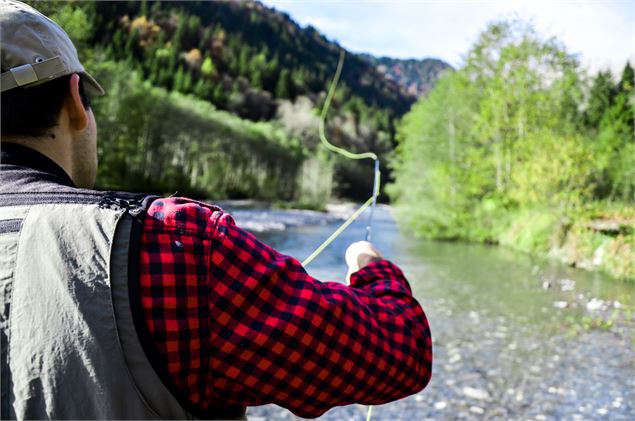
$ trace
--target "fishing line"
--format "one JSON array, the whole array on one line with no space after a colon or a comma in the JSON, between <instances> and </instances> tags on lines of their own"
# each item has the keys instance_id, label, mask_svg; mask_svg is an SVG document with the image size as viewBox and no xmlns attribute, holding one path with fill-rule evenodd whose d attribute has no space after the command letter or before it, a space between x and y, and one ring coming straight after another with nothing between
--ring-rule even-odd
<instances>
[{"instance_id":1,"label":"fishing line","mask_svg":"<svg viewBox=\"0 0 635 421\"><path fill-rule=\"evenodd\" d=\"M341 155L348 159L354 160L369 159L374 160L374 176L372 196L356 211L343 223L319 246L302 263L303 266L308 265L350 225L354 221L360 216L363 211L370 207L371 209L366 228L366 241L370 241L371 235L372 221L376 204L376 200L380 191L381 173L380 173L378 156L374 152L356 153L348 151L329 142L325 134L326 118L329 109L338 83L340 78L343 66L345 54L344 49L340 49L340 55L335 75L331 83L321 114L319 124L319 136L322 143L328 150Z\"/></svg>"},{"instance_id":2,"label":"fishing line","mask_svg":"<svg viewBox=\"0 0 635 421\"><path fill-rule=\"evenodd\" d=\"M326 116L330 107L341 73L343 66L345 54L344 49L340 49L340 55L335 75L331 83L321 114L319 124L319 136L322 143L328 150L341 155L348 159L354 160L369 159L374 160L374 176L372 196L328 237L315 251L302 262L302 266L306 266L310 263L329 245L354 221L370 206L371 207L369 217L366 228L366 241L370 241L371 237L371 233L372 221L376 204L376 200L379 194L380 190L381 175L379 167L379 160L377 155L371 152L359 153L354 153L336 146L329 142L325 134ZM370 421L373 407L371 404L368 408L366 421Z\"/></svg>"}]
</instances>

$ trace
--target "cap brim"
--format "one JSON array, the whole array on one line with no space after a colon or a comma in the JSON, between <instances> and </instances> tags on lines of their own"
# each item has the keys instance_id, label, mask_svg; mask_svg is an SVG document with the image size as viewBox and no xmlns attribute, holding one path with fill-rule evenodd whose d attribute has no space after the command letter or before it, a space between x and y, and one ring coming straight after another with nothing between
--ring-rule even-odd
<instances>
[{"instance_id":1,"label":"cap brim","mask_svg":"<svg viewBox=\"0 0 635 421\"><path fill-rule=\"evenodd\" d=\"M86 83L85 87L88 92L94 95L102 96L106 94L105 90L101 87L97 81L87 72L83 72L83 76Z\"/></svg>"}]
</instances>

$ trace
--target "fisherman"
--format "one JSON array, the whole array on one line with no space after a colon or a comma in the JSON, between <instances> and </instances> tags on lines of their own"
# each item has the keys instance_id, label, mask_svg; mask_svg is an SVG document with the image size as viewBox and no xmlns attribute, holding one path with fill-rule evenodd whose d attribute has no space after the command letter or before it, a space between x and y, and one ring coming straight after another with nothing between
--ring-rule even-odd
<instances>
[{"instance_id":1,"label":"fisherman","mask_svg":"<svg viewBox=\"0 0 635 421\"><path fill-rule=\"evenodd\" d=\"M2 348L2 418L23 419L244 418L246 406L275 403L302 417L316 417L335 406L355 403L381 404L419 392L431 377L432 346L428 323L400 268L383 258L371 243L355 243L348 249L349 284L321 282L311 277L296 259L281 254L242 229L219 207L180 197L162 197L92 190L97 170L97 127L90 104L91 95L104 95L104 89L83 69L71 40L59 26L29 6L10 0L0 1L1 68L0 269Z\"/></svg>"}]
</instances>

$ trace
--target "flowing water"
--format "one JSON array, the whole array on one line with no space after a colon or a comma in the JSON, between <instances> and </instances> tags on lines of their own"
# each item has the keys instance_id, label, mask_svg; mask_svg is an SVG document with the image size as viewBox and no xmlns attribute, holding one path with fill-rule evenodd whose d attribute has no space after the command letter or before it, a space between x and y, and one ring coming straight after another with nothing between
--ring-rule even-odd
<instances>
[{"instance_id":1,"label":"flowing water","mask_svg":"<svg viewBox=\"0 0 635 421\"><path fill-rule=\"evenodd\" d=\"M433 335L434 353L433 379L424 391L402 400L373 408L372 420L452 420L456 419L477 420L631 420L635 419L635 286L610 279L603 275L574 269L552 261L535 258L503 248L416 240L399 231L387 207L378 207L373 224L373 240L386 256L404 269L415 295L426 311ZM302 260L342 222L336 215L304 211L281 211L233 209L238 224L249 228L261 239L284 253ZM362 216L307 268L314 277L326 281L343 281L346 272L343 256L347 245L364 238L366 217ZM289 412L272 404L248 409L248 417L253 421L297 418ZM331 409L320 420L365 420L367 408L359 404Z\"/></svg>"}]
</instances>

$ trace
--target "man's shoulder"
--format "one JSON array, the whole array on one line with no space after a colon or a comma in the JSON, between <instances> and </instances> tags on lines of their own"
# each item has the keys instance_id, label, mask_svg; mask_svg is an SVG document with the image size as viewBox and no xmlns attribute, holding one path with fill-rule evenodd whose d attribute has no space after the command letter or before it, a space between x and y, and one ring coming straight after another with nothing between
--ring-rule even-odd
<instances>
[{"instance_id":1,"label":"man's shoulder","mask_svg":"<svg viewBox=\"0 0 635 421\"><path fill-rule=\"evenodd\" d=\"M179 234L194 235L204 237L209 237L212 233L219 221L232 218L221 207L203 202L183 197L174 197L159 197L155 198L148 204L144 224L144 231L171 232L175 232Z\"/></svg>"}]
</instances>

